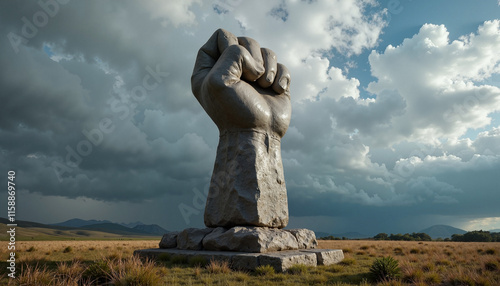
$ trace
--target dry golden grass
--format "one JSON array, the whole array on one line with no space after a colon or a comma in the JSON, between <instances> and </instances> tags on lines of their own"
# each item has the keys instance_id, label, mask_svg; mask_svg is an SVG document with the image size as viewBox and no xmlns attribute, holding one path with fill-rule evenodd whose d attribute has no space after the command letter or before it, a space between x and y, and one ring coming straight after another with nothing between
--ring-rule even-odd
<instances>
[{"instance_id":1,"label":"dry golden grass","mask_svg":"<svg viewBox=\"0 0 500 286\"><path fill-rule=\"evenodd\" d=\"M500 243L460 242L424 242L402 241L361 241L350 240L346 241L320 241L319 248L339 248L344 249L346 259L362 256L376 257L391 256L398 260L402 273L402 282L414 285L500 285Z\"/></svg>"},{"instance_id":2,"label":"dry golden grass","mask_svg":"<svg viewBox=\"0 0 500 286\"><path fill-rule=\"evenodd\" d=\"M313 284L330 285L369 285L369 269L375 258L391 256L398 260L402 273L399 280L385 282L378 285L499 285L500 277L500 243L419 242L393 241L356 241L352 240L338 241L319 241L319 248L344 249L345 260L337 265L313 267L298 266L288 273L275 273L271 271L251 272L232 271L226 264L213 262L207 264L171 259L155 262L138 260L131 255L135 249L156 248L159 241L121 241L17 241L17 253L18 277L15 281L7 278L3 261L0 276L0 285L100 285L111 282L117 285L295 285ZM8 254L4 247L0 252L1 260L5 261Z\"/></svg>"},{"instance_id":3,"label":"dry golden grass","mask_svg":"<svg viewBox=\"0 0 500 286\"><path fill-rule=\"evenodd\" d=\"M32 261L47 261L58 262L78 260L85 261L92 261L110 256L131 257L135 249L158 248L158 241L151 240L137 241L133 240L129 241L123 240L117 241L113 241L16 241L16 248L17 262L20 263ZM9 252L6 246L0 249L0 257L6 260Z\"/></svg>"}]
</instances>

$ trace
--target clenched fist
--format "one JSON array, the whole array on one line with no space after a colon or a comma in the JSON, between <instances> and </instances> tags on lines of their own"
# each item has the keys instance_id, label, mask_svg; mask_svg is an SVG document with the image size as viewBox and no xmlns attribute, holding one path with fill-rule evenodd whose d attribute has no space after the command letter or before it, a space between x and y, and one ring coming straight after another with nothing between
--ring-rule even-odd
<instances>
[{"instance_id":1,"label":"clenched fist","mask_svg":"<svg viewBox=\"0 0 500 286\"><path fill-rule=\"evenodd\" d=\"M286 67L278 62L275 53L269 49L263 48L253 39L246 37L237 37L225 30L219 28L201 48L198 53L191 81L193 93L202 106L218 127L221 132L242 129L252 129L283 137L290 123L291 109L289 89L290 83L290 75Z\"/></svg>"},{"instance_id":2,"label":"clenched fist","mask_svg":"<svg viewBox=\"0 0 500 286\"><path fill-rule=\"evenodd\" d=\"M192 91L201 105L217 126L220 133L220 138L205 211L205 223L208 227L259 226L282 228L288 224L288 204L281 157L281 139L287 131L290 121L291 113L290 92L290 74L285 66L277 62L275 52L262 47L253 39L246 37L236 37L228 31L219 28L199 50L191 79Z\"/></svg>"}]
</instances>

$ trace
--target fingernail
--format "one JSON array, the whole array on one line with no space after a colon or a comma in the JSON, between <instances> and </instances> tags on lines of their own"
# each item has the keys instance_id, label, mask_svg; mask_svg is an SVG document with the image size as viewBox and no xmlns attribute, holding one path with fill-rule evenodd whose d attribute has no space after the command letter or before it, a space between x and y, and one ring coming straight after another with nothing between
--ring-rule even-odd
<instances>
[{"instance_id":1,"label":"fingernail","mask_svg":"<svg viewBox=\"0 0 500 286\"><path fill-rule=\"evenodd\" d=\"M284 78L280 80L279 84L282 89L285 90L287 89L288 82L286 78Z\"/></svg>"},{"instance_id":2,"label":"fingernail","mask_svg":"<svg viewBox=\"0 0 500 286\"><path fill-rule=\"evenodd\" d=\"M274 81L274 76L275 76L274 72L270 72L270 74L269 72L266 78L267 81L271 83Z\"/></svg>"}]
</instances>

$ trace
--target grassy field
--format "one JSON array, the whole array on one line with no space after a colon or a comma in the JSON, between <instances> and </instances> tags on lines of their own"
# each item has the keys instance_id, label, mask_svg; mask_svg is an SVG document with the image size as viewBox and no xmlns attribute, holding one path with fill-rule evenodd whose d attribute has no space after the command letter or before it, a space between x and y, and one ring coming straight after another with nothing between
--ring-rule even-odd
<instances>
[{"instance_id":1,"label":"grassy field","mask_svg":"<svg viewBox=\"0 0 500 286\"><path fill-rule=\"evenodd\" d=\"M319 248L344 249L345 259L339 264L330 266L308 267L297 265L285 273L275 273L271 269L264 267L255 272L243 272L230 269L227 264L201 261L195 259L188 261L178 257L164 257L162 261L155 262L138 260L132 256L133 250L157 247L158 240L133 241L16 241L17 280L9 279L6 270L8 254L7 247L3 247L0 252L1 259L0 285L102 285L110 282L114 285L316 285L374 285L369 278L370 267L377 258L391 256L398 261L401 272L400 277L377 285L500 285L500 243L417 242L373 241L319 241Z\"/></svg>"}]
</instances>

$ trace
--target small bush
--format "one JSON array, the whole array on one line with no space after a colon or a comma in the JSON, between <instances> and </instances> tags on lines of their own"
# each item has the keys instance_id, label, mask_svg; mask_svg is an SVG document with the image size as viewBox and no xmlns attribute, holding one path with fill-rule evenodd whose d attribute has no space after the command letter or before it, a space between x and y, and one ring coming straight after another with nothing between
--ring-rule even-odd
<instances>
[{"instance_id":1,"label":"small bush","mask_svg":"<svg viewBox=\"0 0 500 286\"><path fill-rule=\"evenodd\" d=\"M110 269L110 282L114 285L120 286L121 285L161 285L163 281L162 275L161 275L153 262L148 260L143 262L138 257L134 256L132 258L121 260L113 261L109 261Z\"/></svg>"},{"instance_id":2,"label":"small bush","mask_svg":"<svg viewBox=\"0 0 500 286\"><path fill-rule=\"evenodd\" d=\"M356 260L353 258L345 258L338 264L342 265L347 266L356 264Z\"/></svg>"},{"instance_id":3,"label":"small bush","mask_svg":"<svg viewBox=\"0 0 500 286\"><path fill-rule=\"evenodd\" d=\"M494 249L487 249L485 252L485 254L492 255L494 255L498 252Z\"/></svg>"},{"instance_id":4,"label":"small bush","mask_svg":"<svg viewBox=\"0 0 500 286\"><path fill-rule=\"evenodd\" d=\"M417 269L408 273L403 277L403 281L409 283L416 283L423 280L424 274L422 270L418 269Z\"/></svg>"},{"instance_id":5,"label":"small bush","mask_svg":"<svg viewBox=\"0 0 500 286\"><path fill-rule=\"evenodd\" d=\"M205 268L211 273L214 274L226 273L230 273L232 271L231 270L227 261L223 261L211 260L209 264L207 264Z\"/></svg>"},{"instance_id":6,"label":"small bush","mask_svg":"<svg viewBox=\"0 0 500 286\"><path fill-rule=\"evenodd\" d=\"M66 246L68 247L64 248L63 253L69 253L73 251L73 248L70 246Z\"/></svg>"},{"instance_id":7,"label":"small bush","mask_svg":"<svg viewBox=\"0 0 500 286\"><path fill-rule=\"evenodd\" d=\"M427 274L424 280L427 284L438 284L442 281L439 275L440 274L434 273L430 273L428 274Z\"/></svg>"},{"instance_id":8,"label":"small bush","mask_svg":"<svg viewBox=\"0 0 500 286\"><path fill-rule=\"evenodd\" d=\"M288 270L289 273L292 274L299 274L301 275L307 273L308 269L308 267L306 265L302 264L294 264L296 265L292 265Z\"/></svg>"},{"instance_id":9,"label":"small bush","mask_svg":"<svg viewBox=\"0 0 500 286\"><path fill-rule=\"evenodd\" d=\"M413 248L410 250L411 255L412 254L416 254L420 253L419 249Z\"/></svg>"},{"instance_id":10,"label":"small bush","mask_svg":"<svg viewBox=\"0 0 500 286\"><path fill-rule=\"evenodd\" d=\"M84 271L82 276L86 279L94 282L98 284L100 284L105 283L108 278L108 273L110 272L110 268L108 263L106 261L102 260L97 260L99 261L95 261L89 265L88 266Z\"/></svg>"},{"instance_id":11,"label":"small bush","mask_svg":"<svg viewBox=\"0 0 500 286\"><path fill-rule=\"evenodd\" d=\"M263 275L261 276L267 275L271 275L275 273L275 269L270 265L260 265L262 266L258 266L255 270L255 273L258 275Z\"/></svg>"},{"instance_id":12,"label":"small bush","mask_svg":"<svg viewBox=\"0 0 500 286\"><path fill-rule=\"evenodd\" d=\"M54 274L45 267L40 267L39 265L33 266L28 265L24 265L21 269L20 274L17 278L18 285L52 285L55 279Z\"/></svg>"},{"instance_id":13,"label":"small bush","mask_svg":"<svg viewBox=\"0 0 500 286\"><path fill-rule=\"evenodd\" d=\"M488 261L490 262L486 262L484 268L489 271L496 271L500 269L499 264L497 261Z\"/></svg>"},{"instance_id":14,"label":"small bush","mask_svg":"<svg viewBox=\"0 0 500 286\"><path fill-rule=\"evenodd\" d=\"M78 282L81 280L82 276L83 269L84 269L81 262L77 261L74 260L73 263L66 263L66 262L58 264L57 271L59 277L59 282L65 285L78 285Z\"/></svg>"},{"instance_id":15,"label":"small bush","mask_svg":"<svg viewBox=\"0 0 500 286\"><path fill-rule=\"evenodd\" d=\"M426 263L422 266L422 270L426 272L430 272L434 270L435 268L435 264L432 263L432 262L428 262Z\"/></svg>"},{"instance_id":16,"label":"small bush","mask_svg":"<svg viewBox=\"0 0 500 286\"><path fill-rule=\"evenodd\" d=\"M32 252L36 250L34 246L32 246L25 251L27 252Z\"/></svg>"},{"instance_id":17,"label":"small bush","mask_svg":"<svg viewBox=\"0 0 500 286\"><path fill-rule=\"evenodd\" d=\"M393 250L396 255L399 255L404 256L403 248L399 247L395 247L397 248L393 248L395 249Z\"/></svg>"},{"instance_id":18,"label":"small bush","mask_svg":"<svg viewBox=\"0 0 500 286\"><path fill-rule=\"evenodd\" d=\"M372 280L376 282L381 282L394 279L400 276L400 270L398 261L390 256L384 257L377 259L373 263L370 268L370 275Z\"/></svg>"},{"instance_id":19,"label":"small bush","mask_svg":"<svg viewBox=\"0 0 500 286\"><path fill-rule=\"evenodd\" d=\"M326 270L327 272L336 273L342 272L344 270L344 266L336 264L335 264L328 266L328 268Z\"/></svg>"}]
</instances>

